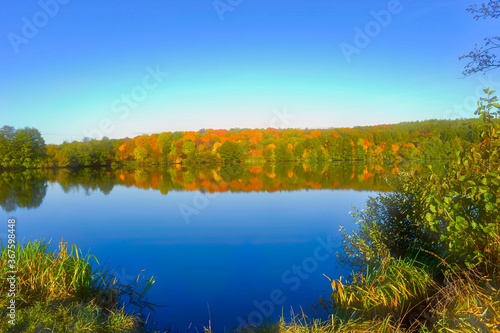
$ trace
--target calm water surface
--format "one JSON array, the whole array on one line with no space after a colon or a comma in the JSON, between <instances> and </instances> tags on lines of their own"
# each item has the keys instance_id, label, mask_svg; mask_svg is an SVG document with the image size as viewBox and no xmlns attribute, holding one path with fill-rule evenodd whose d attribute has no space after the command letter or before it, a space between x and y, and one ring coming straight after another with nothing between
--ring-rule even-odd
<instances>
[{"instance_id":1,"label":"calm water surface","mask_svg":"<svg viewBox=\"0 0 500 333\"><path fill-rule=\"evenodd\" d=\"M179 166L158 170L103 170L3 172L0 176L0 215L5 224L5 232L0 230L2 241L6 240L7 218L17 218L17 239L52 239L51 248L55 250L60 239L89 250L101 261L118 268L117 275L121 282L131 282L142 269L146 277L155 276L156 282L150 292L149 301L164 305L151 315L160 328L170 324L181 332L201 330L211 321L212 328L220 332L238 327L245 319L257 324L264 317L278 318L282 313L287 317L292 309L296 314L307 309L322 295L328 295L330 285L324 274L334 279L349 273L338 266L333 252L338 250L341 238L340 227L354 228L350 205L362 208L368 197L389 189L384 180L385 176L393 172L394 166L388 167L343 164L316 166L287 164L225 168L183 168Z\"/></svg>"}]
</instances>

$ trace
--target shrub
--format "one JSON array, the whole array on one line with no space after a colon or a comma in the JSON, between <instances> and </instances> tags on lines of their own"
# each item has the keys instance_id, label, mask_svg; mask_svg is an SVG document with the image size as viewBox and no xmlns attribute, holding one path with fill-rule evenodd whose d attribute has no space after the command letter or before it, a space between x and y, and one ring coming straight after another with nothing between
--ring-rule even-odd
<instances>
[{"instance_id":1,"label":"shrub","mask_svg":"<svg viewBox=\"0 0 500 333\"><path fill-rule=\"evenodd\" d=\"M491 277L497 275L500 266L500 139L498 123L494 121L499 115L500 106L497 97L493 95L494 91L486 90L487 98L481 98L476 113L485 121L484 129L481 135L483 140L481 144L464 149L459 153L453 166L444 178L439 178L434 175L424 185L421 194L421 201L425 209L425 217L422 221L422 226L428 230L440 233L440 241L445 244L451 260L459 265L464 264L470 267L477 267Z\"/></svg>"}]
</instances>

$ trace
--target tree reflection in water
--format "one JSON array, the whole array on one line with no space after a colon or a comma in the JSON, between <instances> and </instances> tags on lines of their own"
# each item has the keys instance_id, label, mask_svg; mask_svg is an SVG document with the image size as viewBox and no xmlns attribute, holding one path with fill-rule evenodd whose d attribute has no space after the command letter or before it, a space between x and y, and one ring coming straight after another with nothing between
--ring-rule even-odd
<instances>
[{"instance_id":1,"label":"tree reflection in water","mask_svg":"<svg viewBox=\"0 0 500 333\"><path fill-rule=\"evenodd\" d=\"M163 168L115 169L98 169L86 168L74 170L69 169L12 171L0 172L0 206L7 212L14 211L18 208L35 208L40 206L46 194L47 182L59 184L65 193L83 190L87 195L96 190L108 195L116 185L157 190L164 195L171 191L234 192L261 192L290 191L316 189L342 189L376 191L391 191L389 179L398 172L425 173L427 168L414 162L409 162L392 165L372 165L342 162L338 163L311 164L301 163L270 163L257 165L235 164L218 166L197 165L189 166L175 165ZM442 162L433 162L433 169L436 174L444 173L447 164Z\"/></svg>"},{"instance_id":2,"label":"tree reflection in water","mask_svg":"<svg viewBox=\"0 0 500 333\"><path fill-rule=\"evenodd\" d=\"M18 208L35 208L40 206L46 194L47 182L47 175L45 170L36 170L14 171L8 171L0 173L0 206L7 212L15 211Z\"/></svg>"}]
</instances>

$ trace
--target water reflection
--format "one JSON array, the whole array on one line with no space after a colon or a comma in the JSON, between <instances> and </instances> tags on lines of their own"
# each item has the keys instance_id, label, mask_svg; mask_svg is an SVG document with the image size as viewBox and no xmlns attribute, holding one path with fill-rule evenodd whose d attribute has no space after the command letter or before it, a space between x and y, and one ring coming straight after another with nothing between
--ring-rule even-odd
<instances>
[{"instance_id":1,"label":"water reflection","mask_svg":"<svg viewBox=\"0 0 500 333\"><path fill-rule=\"evenodd\" d=\"M18 208L35 208L40 206L46 194L47 182L46 172L43 170L27 170L22 172L16 171L8 171L0 174L0 206L7 212L15 211Z\"/></svg>"},{"instance_id":2,"label":"water reflection","mask_svg":"<svg viewBox=\"0 0 500 333\"><path fill-rule=\"evenodd\" d=\"M7 212L14 211L18 208L35 208L40 206L46 193L47 182L59 184L65 193L82 190L88 195L95 190L108 195L115 186L123 186L157 190L166 195L171 191L232 192L266 192L329 189L344 189L378 191L388 191L392 190L386 179L399 172L425 172L426 168L418 163L407 162L397 165L368 165L357 163L334 163L316 164L294 163L271 163L260 165L249 165L239 164L211 167L201 165L189 166L176 165L159 169L94 169L88 168L76 170L67 169L47 170L7 171L0 174L0 205ZM446 164L437 162L433 164L434 173L444 173Z\"/></svg>"}]
</instances>

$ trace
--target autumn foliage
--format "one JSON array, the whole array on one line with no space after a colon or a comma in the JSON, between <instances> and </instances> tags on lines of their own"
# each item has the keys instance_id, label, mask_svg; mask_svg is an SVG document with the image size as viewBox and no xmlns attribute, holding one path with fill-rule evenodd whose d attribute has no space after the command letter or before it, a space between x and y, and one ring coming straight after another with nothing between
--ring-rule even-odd
<instances>
[{"instance_id":1,"label":"autumn foliage","mask_svg":"<svg viewBox=\"0 0 500 333\"><path fill-rule=\"evenodd\" d=\"M351 161L378 162L384 161L449 159L461 146L476 142L479 138L478 125L476 120L441 121L437 120L365 127L305 130L299 129L238 129L224 130L204 129L197 132L168 132L118 140L119 144L113 153L117 162L137 162L154 164L175 163L199 163L222 164L237 162L273 162L290 161L313 162Z\"/></svg>"},{"instance_id":2,"label":"autumn foliage","mask_svg":"<svg viewBox=\"0 0 500 333\"><path fill-rule=\"evenodd\" d=\"M65 142L59 145L44 145L42 137L24 135L27 129L15 131L7 126L1 130L0 141L0 168L25 167L77 167L120 166L134 164L131 166L182 164L197 164L226 165L236 163L294 162L321 163L339 161L358 161L375 164L409 160L427 160L452 159L461 148L480 142L480 121L476 119L464 119L460 120L433 120L386 125L348 128L313 129L203 129L198 131L176 132L166 132L149 135L141 135L134 138L112 139L104 138L100 140L86 138L82 141ZM33 151L33 146L38 153L31 156L23 152ZM19 132L18 139L15 134Z\"/></svg>"}]
</instances>

